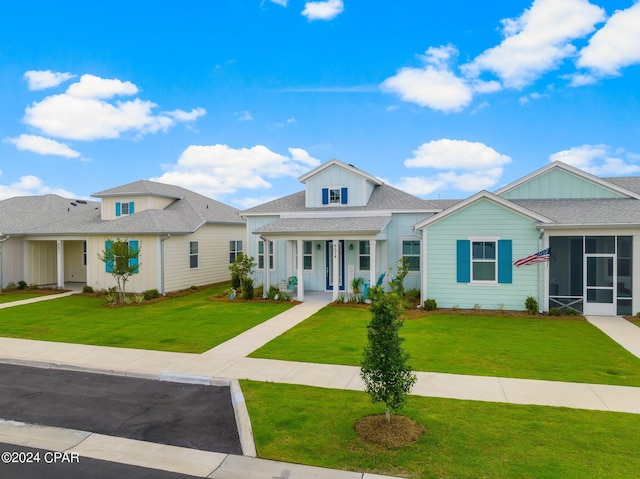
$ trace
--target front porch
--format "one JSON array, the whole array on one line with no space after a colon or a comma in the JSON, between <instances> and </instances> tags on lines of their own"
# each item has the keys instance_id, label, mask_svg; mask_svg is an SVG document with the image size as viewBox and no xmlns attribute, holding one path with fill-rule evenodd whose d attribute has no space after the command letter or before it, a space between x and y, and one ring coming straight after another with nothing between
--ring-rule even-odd
<instances>
[{"instance_id":1,"label":"front porch","mask_svg":"<svg viewBox=\"0 0 640 479\"><path fill-rule=\"evenodd\" d=\"M46 285L61 289L70 289L69 286L82 288L87 283L87 243L85 239L30 238L25 241L25 267L24 278L27 283L41 286Z\"/></svg>"}]
</instances>

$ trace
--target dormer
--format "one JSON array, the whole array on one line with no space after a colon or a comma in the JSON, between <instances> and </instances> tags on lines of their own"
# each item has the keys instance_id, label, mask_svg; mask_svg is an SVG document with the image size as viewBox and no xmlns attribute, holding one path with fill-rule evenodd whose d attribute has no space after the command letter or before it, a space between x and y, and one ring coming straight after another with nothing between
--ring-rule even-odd
<instances>
[{"instance_id":1,"label":"dormer","mask_svg":"<svg viewBox=\"0 0 640 479\"><path fill-rule=\"evenodd\" d=\"M100 192L92 194L93 197L101 198L102 202L101 215L101 220L113 220L136 214L149 209L162 210L181 197L173 191L175 188L171 186L144 180L136 182Z\"/></svg>"},{"instance_id":2,"label":"dormer","mask_svg":"<svg viewBox=\"0 0 640 479\"><path fill-rule=\"evenodd\" d=\"M351 165L343 163L335 159L333 159L300 177L299 181L305 184L305 207L312 207L324 208L361 207L366 205L375 187L383 184L380 180L369 174Z\"/></svg>"}]
</instances>

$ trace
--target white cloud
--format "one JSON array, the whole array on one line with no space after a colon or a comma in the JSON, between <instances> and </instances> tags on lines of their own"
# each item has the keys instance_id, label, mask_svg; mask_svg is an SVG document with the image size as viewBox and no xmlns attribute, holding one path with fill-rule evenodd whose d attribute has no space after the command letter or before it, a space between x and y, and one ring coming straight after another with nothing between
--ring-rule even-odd
<instances>
[{"instance_id":1,"label":"white cloud","mask_svg":"<svg viewBox=\"0 0 640 479\"><path fill-rule=\"evenodd\" d=\"M460 67L467 77L478 77L484 72L492 72L500 78L505 86L518 89L530 84L546 72L557 68L562 61L576 52L576 47L570 43L574 40L585 37L595 29L595 25L605 20L605 13L603 9L591 4L586 0L535 0L530 8L525 10L521 16L515 19L502 19L504 39L502 43L485 51L469 63Z\"/></svg>"},{"instance_id":2,"label":"white cloud","mask_svg":"<svg viewBox=\"0 0 640 479\"><path fill-rule=\"evenodd\" d=\"M16 145L17 149L23 151L30 151L42 155L50 155L61 156L69 158L77 158L81 156L80 153L72 149L67 145L54 140L35 135L23 134L16 138L8 138L7 141Z\"/></svg>"},{"instance_id":3,"label":"white cloud","mask_svg":"<svg viewBox=\"0 0 640 479\"><path fill-rule=\"evenodd\" d=\"M278 199L281 196L262 196L260 197L246 197L239 199L233 200L234 204L241 209L246 209Z\"/></svg>"},{"instance_id":4,"label":"white cloud","mask_svg":"<svg viewBox=\"0 0 640 479\"><path fill-rule=\"evenodd\" d=\"M244 110L234 113L234 114L240 122L245 121L252 121L253 119L252 115L251 114L248 110Z\"/></svg>"},{"instance_id":5,"label":"white cloud","mask_svg":"<svg viewBox=\"0 0 640 479\"><path fill-rule=\"evenodd\" d=\"M266 189L272 186L268 179L283 177L297 177L319 165L320 161L310 156L305 150L298 148L289 148L290 156L278 154L261 145L248 148L235 149L218 143L217 145L191 145L183 152L175 165L164 165L166 172L153 180L182 186L215 198L221 195L235 192L241 189Z\"/></svg>"},{"instance_id":6,"label":"white cloud","mask_svg":"<svg viewBox=\"0 0 640 479\"><path fill-rule=\"evenodd\" d=\"M524 105L529 103L533 100L538 100L544 98L548 98L550 94L534 92L527 95L521 96L518 100L520 105Z\"/></svg>"},{"instance_id":7,"label":"white cloud","mask_svg":"<svg viewBox=\"0 0 640 479\"><path fill-rule=\"evenodd\" d=\"M286 7L288 3L288 0L270 0L272 4L273 3L284 7Z\"/></svg>"},{"instance_id":8,"label":"white cloud","mask_svg":"<svg viewBox=\"0 0 640 479\"><path fill-rule=\"evenodd\" d=\"M424 144L412 153L415 157L405 160L404 165L408 168L429 168L437 170L444 170L429 176L403 177L396 186L410 193L418 195L427 195L441 189L454 189L466 192L472 192L493 187L498 183L503 172L502 166L511 162L511 158L498 152L482 143L461 140L439 139Z\"/></svg>"},{"instance_id":9,"label":"white cloud","mask_svg":"<svg viewBox=\"0 0 640 479\"><path fill-rule=\"evenodd\" d=\"M614 13L604 26L591 37L588 45L581 50L576 65L581 68L587 68L600 75L618 75L621 68L640 62L640 1L626 10L619 10Z\"/></svg>"},{"instance_id":10,"label":"white cloud","mask_svg":"<svg viewBox=\"0 0 640 479\"><path fill-rule=\"evenodd\" d=\"M0 200L18 196L25 196L51 194L55 194L69 198L73 198L77 196L65 189L47 187L41 179L32 175L27 175L20 177L19 181L6 185L0 184ZM3 173L0 170L0 175Z\"/></svg>"},{"instance_id":11,"label":"white cloud","mask_svg":"<svg viewBox=\"0 0 640 479\"><path fill-rule=\"evenodd\" d=\"M52 70L40 71L31 70L24 73L24 77L28 83L29 90L33 91L36 90L40 90L55 87L66 81L75 77L76 76L70 73L54 72Z\"/></svg>"},{"instance_id":12,"label":"white cloud","mask_svg":"<svg viewBox=\"0 0 640 479\"><path fill-rule=\"evenodd\" d=\"M439 139L421 145L418 149L413 151L414 157L404 161L404 165L408 168L460 169L476 171L488 169L506 164L511 162L511 158L505 155L500 154L492 148L482 143L463 140Z\"/></svg>"},{"instance_id":13,"label":"white cloud","mask_svg":"<svg viewBox=\"0 0 640 479\"><path fill-rule=\"evenodd\" d=\"M626 152L622 149L612 152L609 146L601 144L597 145L590 145L586 144L552 154L549 158L550 161L560 161L598 176L618 176L636 174L640 173L640 166L635 164L640 158L637 154Z\"/></svg>"},{"instance_id":14,"label":"white cloud","mask_svg":"<svg viewBox=\"0 0 640 479\"><path fill-rule=\"evenodd\" d=\"M79 82L71 84L65 93L49 96L38 102L35 102L25 110L24 122L29 125L38 129L44 134L58 138L81 140L89 140L117 138L128 131L138 136L159 131L164 131L180 122L193 121L207 112L202 108L196 108L189 112L178 110L163 114L156 114L152 111L157 107L155 103L137 98L126 101L106 101L115 96L128 96L136 94L139 90L133 83L116 79L104 79L90 75L83 75Z\"/></svg>"},{"instance_id":15,"label":"white cloud","mask_svg":"<svg viewBox=\"0 0 640 479\"><path fill-rule=\"evenodd\" d=\"M344 5L343 0L327 0L325 1L315 1L307 2L303 11L302 10L302 15L306 17L311 21L316 20L331 20L344 11Z\"/></svg>"},{"instance_id":16,"label":"white cloud","mask_svg":"<svg viewBox=\"0 0 640 479\"><path fill-rule=\"evenodd\" d=\"M464 80L456 76L450 69L448 64L452 57L457 56L457 50L452 45L437 47L430 47L421 58L426 65L422 68L402 68L395 76L388 78L381 84L381 88L385 91L397 94L404 101L410 102L437 110L450 111L456 111L468 105L472 99L472 90Z\"/></svg>"}]
</instances>

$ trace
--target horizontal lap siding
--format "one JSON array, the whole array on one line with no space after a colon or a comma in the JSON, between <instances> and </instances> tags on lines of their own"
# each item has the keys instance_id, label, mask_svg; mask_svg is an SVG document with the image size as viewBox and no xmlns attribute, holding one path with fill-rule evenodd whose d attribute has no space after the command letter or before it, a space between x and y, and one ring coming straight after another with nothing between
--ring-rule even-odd
<instances>
[{"instance_id":1,"label":"horizontal lap siding","mask_svg":"<svg viewBox=\"0 0 640 479\"><path fill-rule=\"evenodd\" d=\"M458 283L456 279L456 248L457 240L464 240L474 236L489 236L512 241L513 260L527 256L538 251L538 241L539 233L533 221L487 200L480 201L428 227L427 232L428 263L427 267L428 287L426 297L436 299L439 307L450 307L457 306L464 309L473 308L477 303L484 309L495 309L502 305L507 309L520 310L524 309L524 301L527 296L538 297L538 266L529 266L513 269L513 283L485 286L468 283Z\"/></svg>"},{"instance_id":2,"label":"horizontal lap siding","mask_svg":"<svg viewBox=\"0 0 640 479\"><path fill-rule=\"evenodd\" d=\"M164 258L165 284L165 291L174 291L202 285L222 282L230 280L229 261L229 241L234 240L242 240L245 248L245 225L205 225L196 232L190 235L171 236L164 244L165 250ZM190 241L198 241L198 268L190 268Z\"/></svg>"}]
</instances>

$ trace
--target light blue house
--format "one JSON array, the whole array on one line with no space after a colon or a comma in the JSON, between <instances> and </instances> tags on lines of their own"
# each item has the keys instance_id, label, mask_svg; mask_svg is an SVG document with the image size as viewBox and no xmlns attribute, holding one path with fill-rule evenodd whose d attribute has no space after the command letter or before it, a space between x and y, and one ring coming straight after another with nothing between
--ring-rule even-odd
<instances>
[{"instance_id":1,"label":"light blue house","mask_svg":"<svg viewBox=\"0 0 640 479\"><path fill-rule=\"evenodd\" d=\"M248 231L247 252L257 260L256 282L265 285L275 285L292 277L297 278L297 299L303 300L305 291L332 291L334 299L351 291L351 280L359 277L369 284L376 284L380 275L387 272L403 256L409 261L410 270L405 280L406 288L420 287L420 233L413 230L414 225L442 209L431 202L423 200L385 184L377 178L357 168L334 159L298 178L305 186L305 190L244 211L240 214L246 219Z\"/></svg>"},{"instance_id":2,"label":"light blue house","mask_svg":"<svg viewBox=\"0 0 640 479\"><path fill-rule=\"evenodd\" d=\"M304 291L332 291L334 299L343 291L349 291L351 280L359 276L372 285L403 257L410 263L410 271L405 281L405 288L420 288L422 299L433 298L442 307L521 310L528 295L536 298L542 312L552 307L573 308L586 314L631 314L640 310L640 281L633 281L634 273L640 271L640 236L640 177L600 178L560 162L554 162L492 193L482 191L464 200L438 201L422 200L383 183L378 178L337 160L331 160L299 178L305 186L304 191L243 211L248 229L248 253L257 259L256 282L266 285L276 285L293 277L297 279L297 299L304 300ZM548 249L548 260L516 267L517 261Z\"/></svg>"}]
</instances>

